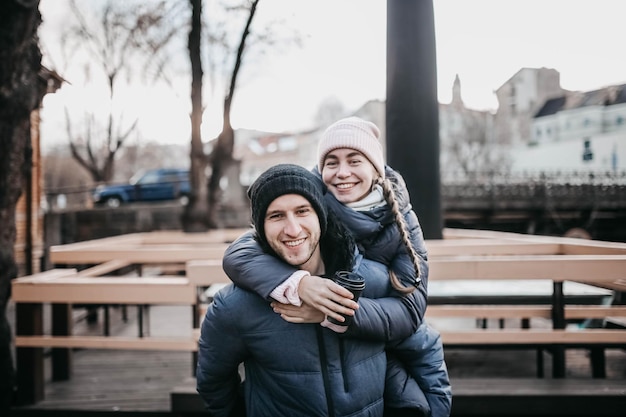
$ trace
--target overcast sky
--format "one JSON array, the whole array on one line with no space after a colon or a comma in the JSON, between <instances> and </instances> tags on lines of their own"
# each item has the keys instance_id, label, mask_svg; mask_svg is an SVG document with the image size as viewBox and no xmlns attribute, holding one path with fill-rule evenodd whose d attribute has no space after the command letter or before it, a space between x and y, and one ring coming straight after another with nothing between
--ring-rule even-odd
<instances>
[{"instance_id":1,"label":"overcast sky","mask_svg":"<svg viewBox=\"0 0 626 417\"><path fill-rule=\"evenodd\" d=\"M493 92L522 67L548 67L560 71L562 88L584 91L626 82L626 60L624 52L626 0L434 0L436 33L439 100L445 103L450 101L453 81L456 74L461 77L463 101L471 108L495 110L498 105ZM337 98L349 110L355 110L370 99L385 99L386 0L260 0L257 23L276 15L287 17L304 36L304 46L279 55L266 54L265 61L246 68L231 112L234 127L274 131L302 130L311 127L320 102L331 97ZM189 81L185 80L179 93L146 87L129 93L128 104L143 108L135 114L141 118L141 132L146 138L166 142L185 143L189 141ZM89 95L76 91L77 86L64 86L59 92L45 99L43 117L44 136L54 140L63 136L63 107L70 101L89 101ZM44 19L41 35L47 50L54 50L53 36L66 21L63 17L66 0L41 0L40 8ZM208 101L203 126L204 139L212 138L220 129L221 103Z\"/></svg>"}]
</instances>

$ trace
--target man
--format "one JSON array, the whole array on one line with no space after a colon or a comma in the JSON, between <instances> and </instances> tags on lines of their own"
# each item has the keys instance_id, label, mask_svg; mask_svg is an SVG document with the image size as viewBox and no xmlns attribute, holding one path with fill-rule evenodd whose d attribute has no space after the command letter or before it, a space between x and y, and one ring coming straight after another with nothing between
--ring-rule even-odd
<instances>
[{"instance_id":1,"label":"man","mask_svg":"<svg viewBox=\"0 0 626 417\"><path fill-rule=\"evenodd\" d=\"M315 323L290 323L274 312L266 299L231 284L218 293L207 312L201 331L197 377L197 388L212 416L234 416L241 401L238 365L244 362L245 376L243 391L247 416L286 416L383 416L386 363L384 342L347 338L318 324L324 319L324 313L311 311L319 316ZM324 201L324 186L318 178L305 168L283 163L269 169L254 182L248 192L251 202L252 216L257 238L264 250L285 262L318 276L331 276L338 270L367 271L368 279L388 280L386 267L356 257L355 243L327 210ZM259 269L259 274L272 273Z\"/></svg>"}]
</instances>

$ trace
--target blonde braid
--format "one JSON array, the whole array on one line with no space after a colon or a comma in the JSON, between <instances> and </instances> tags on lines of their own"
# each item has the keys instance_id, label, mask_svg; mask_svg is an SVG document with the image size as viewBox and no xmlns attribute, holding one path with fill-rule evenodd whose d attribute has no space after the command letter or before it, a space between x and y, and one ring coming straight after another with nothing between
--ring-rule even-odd
<instances>
[{"instance_id":1,"label":"blonde braid","mask_svg":"<svg viewBox=\"0 0 626 417\"><path fill-rule=\"evenodd\" d=\"M393 214L403 242L407 250L416 274L416 278L414 283L415 287L407 287L403 285L391 269L389 271L390 279L393 287L400 292L406 294L413 292L421 280L420 275L420 257L416 252L411 242L406 221L400 210L394 189L389 179L378 177L377 184L381 186L383 191L383 195Z\"/></svg>"}]
</instances>

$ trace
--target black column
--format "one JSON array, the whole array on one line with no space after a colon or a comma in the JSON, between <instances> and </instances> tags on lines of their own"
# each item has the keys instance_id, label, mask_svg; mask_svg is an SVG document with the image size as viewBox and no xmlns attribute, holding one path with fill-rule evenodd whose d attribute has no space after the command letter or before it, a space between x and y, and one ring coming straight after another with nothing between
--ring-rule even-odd
<instances>
[{"instance_id":1,"label":"black column","mask_svg":"<svg viewBox=\"0 0 626 417\"><path fill-rule=\"evenodd\" d=\"M72 304L51 303L52 323L52 334L55 336L70 336L72 332L73 319L72 314ZM51 348L52 376L52 381L65 381L71 379L72 357L72 350L69 348Z\"/></svg>"},{"instance_id":2,"label":"black column","mask_svg":"<svg viewBox=\"0 0 626 417\"><path fill-rule=\"evenodd\" d=\"M32 405L44 399L45 374L43 348L16 347L17 383L17 405ZM16 319L16 336L22 336L43 335L43 306L39 303L15 303Z\"/></svg>"},{"instance_id":3,"label":"black column","mask_svg":"<svg viewBox=\"0 0 626 417\"><path fill-rule=\"evenodd\" d=\"M432 0L387 0L387 79L386 124L387 160L390 166L402 174L407 184L414 209L419 218L426 239L441 239L443 225L441 209L439 158L439 127L434 17Z\"/></svg>"}]
</instances>

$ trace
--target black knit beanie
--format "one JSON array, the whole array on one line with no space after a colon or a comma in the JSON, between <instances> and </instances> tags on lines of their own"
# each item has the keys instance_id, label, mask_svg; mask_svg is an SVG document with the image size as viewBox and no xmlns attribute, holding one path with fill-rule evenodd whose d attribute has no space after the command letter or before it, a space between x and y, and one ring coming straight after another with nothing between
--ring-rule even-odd
<instances>
[{"instance_id":1,"label":"black knit beanie","mask_svg":"<svg viewBox=\"0 0 626 417\"><path fill-rule=\"evenodd\" d=\"M324 236L327 226L327 212L324 200L326 189L323 183L315 174L300 166L292 164L279 164L270 168L260 175L250 187L247 192L251 202L251 212L253 224L256 230L258 239L263 243L267 243L264 228L264 222L268 206L278 197L288 194L298 194L306 198L311 204L318 216L321 230L321 235Z\"/></svg>"}]
</instances>

